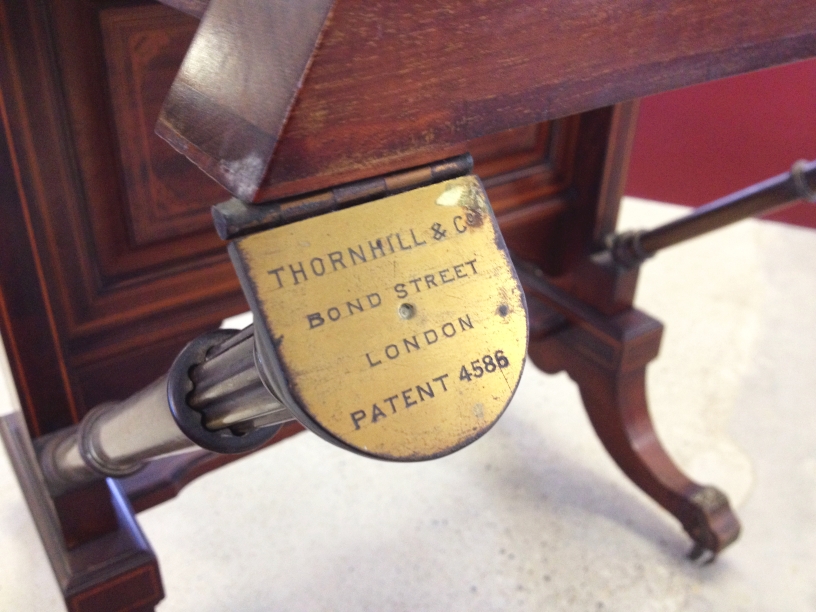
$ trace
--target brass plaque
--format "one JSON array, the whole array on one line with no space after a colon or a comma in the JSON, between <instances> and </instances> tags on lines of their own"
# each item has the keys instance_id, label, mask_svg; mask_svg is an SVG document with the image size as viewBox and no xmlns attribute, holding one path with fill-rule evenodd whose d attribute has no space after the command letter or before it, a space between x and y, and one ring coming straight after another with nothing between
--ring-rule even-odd
<instances>
[{"instance_id":1,"label":"brass plaque","mask_svg":"<svg viewBox=\"0 0 816 612\"><path fill-rule=\"evenodd\" d=\"M515 392L524 365L528 328L524 296L479 179L466 176L241 238L230 244L230 252L259 325L264 326L280 378L284 402L294 402L306 418L304 424L345 447L370 456L395 460L423 460L450 453L480 437L500 416Z\"/></svg>"}]
</instances>

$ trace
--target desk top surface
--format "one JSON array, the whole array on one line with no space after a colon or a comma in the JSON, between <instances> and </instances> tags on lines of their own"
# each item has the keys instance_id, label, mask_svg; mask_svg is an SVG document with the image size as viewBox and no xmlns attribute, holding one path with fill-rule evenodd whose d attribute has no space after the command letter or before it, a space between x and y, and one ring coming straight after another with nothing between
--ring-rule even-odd
<instances>
[{"instance_id":1,"label":"desk top surface","mask_svg":"<svg viewBox=\"0 0 816 612\"><path fill-rule=\"evenodd\" d=\"M626 0L575 0L466 2L419 0L410 3L351 0L270 1L261 8L249 0L211 0L161 116L158 130L205 171L245 201L284 196L370 175L372 170L386 172L452 154L466 140L514 127L567 115L674 88L816 55L816 14L809 0L754 0L748 4L724 0L668 0L649 2ZM192 12L200 11L207 3L194 1ZM293 49L306 48L307 61Z\"/></svg>"}]
</instances>

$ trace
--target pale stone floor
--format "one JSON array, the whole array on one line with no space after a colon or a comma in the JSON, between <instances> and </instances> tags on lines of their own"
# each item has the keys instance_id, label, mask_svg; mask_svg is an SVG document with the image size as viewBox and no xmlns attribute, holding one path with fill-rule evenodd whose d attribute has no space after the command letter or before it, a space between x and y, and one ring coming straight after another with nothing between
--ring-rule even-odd
<instances>
[{"instance_id":1,"label":"pale stone floor","mask_svg":"<svg viewBox=\"0 0 816 612\"><path fill-rule=\"evenodd\" d=\"M305 433L196 481L172 501L141 514L139 520L158 555L167 596L159 611L395 610L595 610L645 611L816 610L816 236L816 232L751 220L660 254L643 269L637 305L667 324L661 355L649 370L649 396L659 432L676 461L695 478L728 492L744 524L743 536L712 565L699 566L683 558L690 544L676 523L621 475L597 441L583 412L575 386L563 375L545 376L528 364L519 392L496 427L477 443L447 458L423 464L388 464L353 456ZM0 610L45 611L62 609L56 584L4 453L0 452ZM650 227L687 210L629 199L624 206L622 227Z\"/></svg>"}]
</instances>

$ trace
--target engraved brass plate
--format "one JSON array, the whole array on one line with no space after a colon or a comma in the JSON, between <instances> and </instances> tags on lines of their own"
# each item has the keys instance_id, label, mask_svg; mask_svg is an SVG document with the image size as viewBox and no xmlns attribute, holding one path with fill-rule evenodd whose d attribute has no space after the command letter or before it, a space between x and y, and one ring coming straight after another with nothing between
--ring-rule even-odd
<instances>
[{"instance_id":1,"label":"engraved brass plate","mask_svg":"<svg viewBox=\"0 0 816 612\"><path fill-rule=\"evenodd\" d=\"M524 365L528 330L524 296L479 179L466 176L237 239L229 248L258 324L269 334L266 349L275 363L282 400L296 405L307 426L344 447L372 456L395 460L421 460L445 455L475 440L494 424L512 398Z\"/></svg>"}]
</instances>

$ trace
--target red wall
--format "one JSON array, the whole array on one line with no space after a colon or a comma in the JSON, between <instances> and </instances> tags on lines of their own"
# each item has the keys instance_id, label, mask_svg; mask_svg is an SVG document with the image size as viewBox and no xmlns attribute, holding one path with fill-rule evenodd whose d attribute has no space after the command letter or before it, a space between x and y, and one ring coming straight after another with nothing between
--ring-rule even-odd
<instances>
[{"instance_id":1,"label":"red wall","mask_svg":"<svg viewBox=\"0 0 816 612\"><path fill-rule=\"evenodd\" d=\"M660 201L697 206L789 169L792 162L799 158L816 159L816 60L809 60L649 97L642 100L626 190L626 194ZM816 205L798 204L767 218L816 228Z\"/></svg>"}]
</instances>

